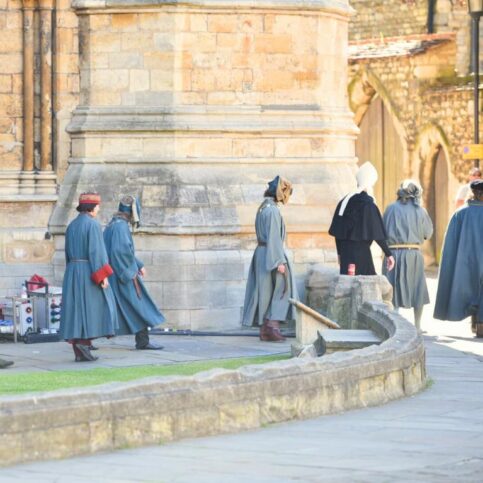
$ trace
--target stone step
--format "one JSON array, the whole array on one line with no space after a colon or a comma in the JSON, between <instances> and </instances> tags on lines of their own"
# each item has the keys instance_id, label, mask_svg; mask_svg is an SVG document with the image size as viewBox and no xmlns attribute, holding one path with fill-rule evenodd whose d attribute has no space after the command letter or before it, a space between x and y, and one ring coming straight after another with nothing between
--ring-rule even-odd
<instances>
[{"instance_id":1,"label":"stone step","mask_svg":"<svg viewBox=\"0 0 483 483\"><path fill-rule=\"evenodd\" d=\"M383 340L371 330L327 330L319 333L321 338L322 338L326 348L326 353L329 353L337 351L343 351L362 348L375 344L380 344Z\"/></svg>"}]
</instances>

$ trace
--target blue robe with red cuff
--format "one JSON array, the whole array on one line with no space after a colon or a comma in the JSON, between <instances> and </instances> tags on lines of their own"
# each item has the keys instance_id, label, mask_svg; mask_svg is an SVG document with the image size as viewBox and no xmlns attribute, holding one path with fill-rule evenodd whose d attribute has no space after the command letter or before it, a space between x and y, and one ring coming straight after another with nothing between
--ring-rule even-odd
<instances>
[{"instance_id":1,"label":"blue robe with red cuff","mask_svg":"<svg viewBox=\"0 0 483 483\"><path fill-rule=\"evenodd\" d=\"M117 332L118 335L134 334L148 327L155 327L163 323L165 319L150 296L138 271L143 267L143 263L136 257L134 245L128 222L124 217L115 215L104 231L104 240L110 263L114 272L110 277L109 281L114 293L117 304L119 325Z\"/></svg>"},{"instance_id":2,"label":"blue robe with red cuff","mask_svg":"<svg viewBox=\"0 0 483 483\"><path fill-rule=\"evenodd\" d=\"M60 324L60 337L66 340L79 339L90 339L115 335L118 324L114 295L110 287L104 289L99 286L102 280L112 274L103 240L101 225L87 213L81 213L69 225L66 231L65 241L66 268L63 283L61 317Z\"/></svg>"}]
</instances>

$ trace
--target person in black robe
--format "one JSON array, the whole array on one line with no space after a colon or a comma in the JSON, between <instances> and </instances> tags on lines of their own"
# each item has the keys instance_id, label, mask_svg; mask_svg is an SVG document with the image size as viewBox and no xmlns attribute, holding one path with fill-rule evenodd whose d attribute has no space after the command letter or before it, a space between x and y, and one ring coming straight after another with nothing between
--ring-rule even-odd
<instances>
[{"instance_id":1,"label":"person in black robe","mask_svg":"<svg viewBox=\"0 0 483 483\"><path fill-rule=\"evenodd\" d=\"M386 242L387 236L379 209L368 192L372 192L372 188L377 181L377 172L371 162L366 162L361 166L356 175L358 189L344 197L338 204L328 233L335 237L340 269L340 274L347 275L351 264L355 264L355 275L376 275L370 247L374 240L379 245L386 256L386 266L388 271L393 270L395 263L394 258Z\"/></svg>"}]
</instances>

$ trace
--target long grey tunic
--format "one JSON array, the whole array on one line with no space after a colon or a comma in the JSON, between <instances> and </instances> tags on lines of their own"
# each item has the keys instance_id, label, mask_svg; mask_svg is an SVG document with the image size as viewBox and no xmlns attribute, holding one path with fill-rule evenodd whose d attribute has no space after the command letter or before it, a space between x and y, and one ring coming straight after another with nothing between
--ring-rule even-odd
<instances>
[{"instance_id":1,"label":"long grey tunic","mask_svg":"<svg viewBox=\"0 0 483 483\"><path fill-rule=\"evenodd\" d=\"M394 288L393 303L396 308L401 307L407 308L420 307L429 303L429 298L424 271L424 260L421 250L409 249L391 249L396 262L394 269L388 273L384 262L383 267L383 273L388 279ZM383 219L388 237L387 241L389 246L397 244L415 244L422 245L424 241L432 236L433 226L430 218L426 210L409 200L406 204L398 201L388 206L384 214Z\"/></svg>"},{"instance_id":2,"label":"long grey tunic","mask_svg":"<svg viewBox=\"0 0 483 483\"><path fill-rule=\"evenodd\" d=\"M297 297L293 270L284 249L284 243L286 232L285 226L278 207L273 199L267 197L259 208L256 216L255 225L257 240L267 246L257 246L253 256L249 271L243 312L242 325L247 326L256 326L262 325L264 319L271 320L285 321L294 319L294 309L287 299ZM281 264L287 264L287 278L278 272L277 267Z\"/></svg>"}]
</instances>

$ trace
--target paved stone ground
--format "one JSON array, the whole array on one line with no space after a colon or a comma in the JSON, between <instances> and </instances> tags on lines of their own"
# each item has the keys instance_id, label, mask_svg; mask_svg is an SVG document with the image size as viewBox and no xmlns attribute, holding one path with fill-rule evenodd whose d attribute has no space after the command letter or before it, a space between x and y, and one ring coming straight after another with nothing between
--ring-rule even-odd
<instances>
[{"instance_id":1,"label":"paved stone ground","mask_svg":"<svg viewBox=\"0 0 483 483\"><path fill-rule=\"evenodd\" d=\"M223 359L265 355L290 352L290 345L293 339L289 339L285 342L276 344L259 341L258 337L246 336L229 337L160 335L151 336L152 341L164 346L162 351L137 351L134 346L134 336L123 336L112 339L99 339L94 342L100 349L94 353L100 360L90 363L75 363L72 349L70 345L64 342L27 344L22 342L15 344L11 342L5 343L0 343L0 358L14 361L15 365L8 369L8 372L21 372L71 370L84 370L99 367L124 367L140 365L160 365L214 359Z\"/></svg>"},{"instance_id":2,"label":"paved stone ground","mask_svg":"<svg viewBox=\"0 0 483 483\"><path fill-rule=\"evenodd\" d=\"M483 340L473 339L468 323L442 323L431 320L429 308L424 321L428 360L428 370L432 383L428 389L414 397L393 402L384 406L358 410L311 420L275 425L259 430L237 434L180 441L162 446L127 450L67 460L22 465L0 471L0 482L115 482L196 482L265 483L296 482L482 482L483 467ZM433 290L436 281L430 280Z\"/></svg>"}]
</instances>

